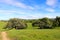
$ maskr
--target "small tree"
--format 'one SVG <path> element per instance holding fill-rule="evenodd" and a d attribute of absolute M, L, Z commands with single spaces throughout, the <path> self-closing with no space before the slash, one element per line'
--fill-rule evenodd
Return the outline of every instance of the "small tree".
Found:
<path fill-rule="evenodd" d="M 40 29 L 45 29 L 49 28 L 47 29 L 54 28 L 52 26 L 52 22 L 47 18 L 44 18 L 40 19 L 40 20 L 33 23 L 32 22 L 32 26 L 36 26 L 36 24 L 39 28 L 40 26 Z"/>
<path fill-rule="evenodd" d="M 12 28 L 19 29 L 23 29 L 27 27 L 27 24 L 22 21 L 19 20 L 21 19 L 14 18 L 12 19 L 10 19 L 7 24 L 5 28 L 12 29 Z"/>

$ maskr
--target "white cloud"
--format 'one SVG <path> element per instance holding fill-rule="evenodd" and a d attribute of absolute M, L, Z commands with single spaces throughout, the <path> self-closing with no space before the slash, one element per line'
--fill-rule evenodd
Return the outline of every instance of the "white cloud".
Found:
<path fill-rule="evenodd" d="M 42 7 L 38 5 L 34 5 L 34 8 L 37 9 L 41 9 Z"/>
<path fill-rule="evenodd" d="M 11 15 L 16 13 L 19 14 L 26 14 L 24 12 L 20 11 L 16 10 L 18 11 L 14 10 L 0 10 L 0 14 L 10 15 L 11 13 Z"/>
<path fill-rule="evenodd" d="M 46 8 L 45 10 L 49 12 L 55 12 L 55 10 L 51 8 Z"/>
<path fill-rule="evenodd" d="M 41 13 L 34 13 L 36 14 L 31 14 L 24 17 L 27 19 L 38 19 L 43 17 L 43 14 Z"/>
<path fill-rule="evenodd" d="M 59 0 L 46 0 L 46 4 L 53 7 L 56 6 L 56 5 L 58 1 Z"/>
<path fill-rule="evenodd" d="M 5 19 L 16 18 L 29 19 L 36 19 L 45 17 L 52 18 L 57 17 L 55 16 L 60 16 L 60 13 L 40 13 L 30 14 L 26 14 L 23 12 L 16 11 L 12 10 L 14 11 L 10 10 L 0 10 L 0 19 Z M 20 14 L 23 13 L 22 15 Z M 7 11 L 8 11 L 8 12 L 7 13 Z M 3 12 L 4 12 L 4 13 L 3 14 Z M 17 14 L 16 15 L 16 13 L 17 13 Z M 25 15 L 24 16 L 24 14 L 25 14 Z"/>
<path fill-rule="evenodd" d="M 27 19 L 37 19 L 42 17 L 42 15 L 38 13 L 39 14 L 31 14 L 19 16 L 18 15 L 14 17 L 18 18 Z"/>
<path fill-rule="evenodd" d="M 44 17 L 50 18 L 54 18 L 54 16 L 50 15 L 45 15 Z"/>
<path fill-rule="evenodd" d="M 34 8 L 23 3 L 19 2 L 15 0 L 0 0 L 0 2 L 1 2 L 11 5 L 22 8 L 29 9 L 34 9 Z"/>

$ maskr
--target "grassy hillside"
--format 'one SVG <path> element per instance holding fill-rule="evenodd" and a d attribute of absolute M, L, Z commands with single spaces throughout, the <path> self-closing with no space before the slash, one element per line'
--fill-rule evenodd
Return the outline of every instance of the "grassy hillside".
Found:
<path fill-rule="evenodd" d="M 27 29 L 17 30 L 13 29 L 13 30 L 8 31 L 8 35 L 11 39 L 12 40 L 60 40 L 60 29 L 55 28 L 57 29 L 38 29 L 32 28 L 31 23 L 28 23 L 28 28 Z"/>
<path fill-rule="evenodd" d="M 26 23 L 28 24 L 28 28 L 26 29 L 16 30 L 14 29 L 7 31 L 8 37 L 10 37 L 11 40 L 60 40 L 60 28 L 56 27 L 58 28 L 52 29 L 40 29 L 32 28 L 32 27 L 31 23 Z M 7 24 L 4 22 L 0 22 L 0 31 L 2 31 L 4 26 Z"/>
<path fill-rule="evenodd" d="M 0 20 L 0 31 L 1 31 L 5 30 L 3 28 L 6 26 L 7 22 L 1 22 Z"/>
<path fill-rule="evenodd" d="M 11 39 L 12 40 L 60 40 L 60 30 L 54 29 L 41 29 L 43 30 L 39 29 L 27 29 L 23 30 L 12 30 L 8 31 L 8 35 Z"/>

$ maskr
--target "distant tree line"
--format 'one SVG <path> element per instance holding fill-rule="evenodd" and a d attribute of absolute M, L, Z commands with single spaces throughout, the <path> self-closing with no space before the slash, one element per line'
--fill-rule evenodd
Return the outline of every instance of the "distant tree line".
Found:
<path fill-rule="evenodd" d="M 56 27 L 60 27 L 60 17 L 57 16 L 56 18 L 47 18 L 47 17 L 39 19 L 32 19 L 28 20 L 24 19 L 13 18 L 7 21 L 8 22 L 6 26 L 6 27 L 3 28 L 8 29 L 6 28 L 10 29 L 14 29 L 12 28 L 19 29 L 23 29 L 27 28 L 27 23 L 32 23 L 32 26 L 35 27 L 39 27 L 41 29 L 51 29 Z"/>

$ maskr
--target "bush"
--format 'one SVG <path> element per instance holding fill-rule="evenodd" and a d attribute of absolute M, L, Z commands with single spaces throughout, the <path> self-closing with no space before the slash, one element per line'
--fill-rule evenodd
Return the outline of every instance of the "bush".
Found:
<path fill-rule="evenodd" d="M 48 29 L 53 28 L 52 23 L 48 18 L 43 18 L 37 21 L 32 23 L 32 26 L 37 26 L 41 28 L 39 29 Z"/>
<path fill-rule="evenodd" d="M 7 24 L 5 28 L 11 29 L 15 28 L 16 29 L 23 29 L 27 27 L 27 24 L 22 21 L 19 20 L 21 19 L 14 18 L 12 19 L 10 19 Z"/>

